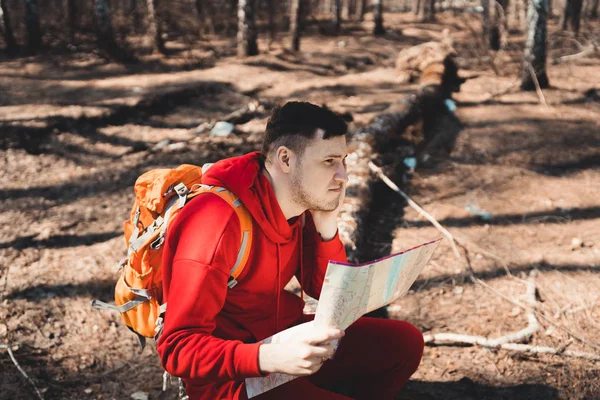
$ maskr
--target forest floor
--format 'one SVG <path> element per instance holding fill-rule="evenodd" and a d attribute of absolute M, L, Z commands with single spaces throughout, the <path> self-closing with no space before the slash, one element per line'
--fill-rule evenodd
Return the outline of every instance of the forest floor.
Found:
<path fill-rule="evenodd" d="M 481 28 L 475 17 L 445 14 L 434 24 L 415 23 L 409 14 L 386 14 L 387 35 L 376 38 L 370 35 L 371 23 L 349 25 L 339 37 L 310 35 L 303 39 L 301 54 L 283 52 L 281 42 L 259 42 L 263 54 L 243 60 L 234 57 L 234 39 L 206 39 L 189 48 L 171 40 L 169 57 L 146 54 L 139 64 L 128 66 L 112 63 L 92 52 L 51 52 L 35 57 L 0 61 L 0 344 L 10 344 L 17 361 L 47 399 L 129 399 L 134 392 L 148 393 L 151 399 L 176 399 L 175 388 L 162 392 L 162 372 L 152 344 L 140 353 L 134 336 L 124 327 L 118 314 L 91 310 L 90 299 L 110 300 L 116 277 L 115 266 L 125 253 L 121 225 L 128 216 L 133 198 L 132 186 L 137 176 L 151 168 L 208 162 L 258 149 L 268 113 L 236 127 L 235 135 L 217 139 L 195 129 L 257 100 L 267 108 L 291 99 L 314 102 L 354 116 L 351 129 L 362 127 L 401 96 L 415 92 L 418 86 L 401 83 L 393 62 L 401 49 L 440 37 L 444 27 L 451 31 L 465 75 L 474 75 L 455 96 L 458 116 L 464 125 L 451 155 L 433 154 L 402 187 L 456 236 L 469 243 L 471 263 L 476 276 L 505 297 L 524 303 L 527 276 L 537 269 L 537 310 L 556 324 L 540 319 L 541 328 L 529 343 L 600 354 L 600 324 L 600 58 L 583 58 L 547 66 L 552 87 L 543 91 L 546 107 L 535 92 L 518 92 L 523 36 L 513 32 L 506 49 L 489 57 L 473 27 Z M 600 399 L 600 363 L 563 355 L 540 355 L 476 347 L 427 345 L 420 368 L 399 398 L 406 399 Z M 495 337 L 527 327 L 527 313 L 495 293 L 465 279 L 462 268 L 445 240 L 408 295 L 389 308 L 392 317 L 410 321 L 427 334 L 449 332 Z M 368 233 L 369 241 L 383 256 L 441 236 L 438 231 L 404 204 L 394 192 L 377 188 L 378 228 Z M 36 397 L 33 387 L 18 371 L 5 349 L 0 349 L 0 399 L 31 399 Z M 549 35 L 549 60 L 580 51 L 552 22 Z M 586 25 L 581 40 L 599 27 Z M 473 214 L 489 212 L 489 220 Z"/>

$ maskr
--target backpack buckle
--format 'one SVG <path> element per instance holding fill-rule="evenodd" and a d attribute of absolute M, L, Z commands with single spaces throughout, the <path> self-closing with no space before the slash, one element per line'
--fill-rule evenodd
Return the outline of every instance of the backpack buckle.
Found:
<path fill-rule="evenodd" d="M 179 197 L 183 197 L 187 195 L 189 192 L 189 191 L 185 185 L 186 184 L 180 183 L 174 187 L 174 191 L 175 190 Z"/>
<path fill-rule="evenodd" d="M 138 207 L 134 216 L 134 222 L 133 224 L 135 228 L 137 228 L 139 221 L 139 220 L 141 213 L 141 209 L 142 208 Z"/>
<path fill-rule="evenodd" d="M 128 261 L 128 257 L 124 257 L 124 258 L 120 260 L 115 271 L 116 272 L 118 273 L 120 270 L 126 266 Z"/>
<path fill-rule="evenodd" d="M 150 244 L 150 249 L 153 250 L 157 250 L 161 248 L 165 240 L 164 235 L 159 235 L 157 239 Z"/>

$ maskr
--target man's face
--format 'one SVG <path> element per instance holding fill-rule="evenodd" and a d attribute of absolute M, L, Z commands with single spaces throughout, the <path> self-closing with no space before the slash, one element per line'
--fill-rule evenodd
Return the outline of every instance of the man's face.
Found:
<path fill-rule="evenodd" d="M 332 211 L 337 208 L 347 179 L 345 159 L 347 155 L 346 140 L 344 135 L 338 136 L 324 140 L 322 130 L 317 130 L 315 136 L 307 145 L 301 157 L 297 158 L 290 177 L 292 186 L 292 199 L 299 205 L 309 210 L 322 211 Z"/>

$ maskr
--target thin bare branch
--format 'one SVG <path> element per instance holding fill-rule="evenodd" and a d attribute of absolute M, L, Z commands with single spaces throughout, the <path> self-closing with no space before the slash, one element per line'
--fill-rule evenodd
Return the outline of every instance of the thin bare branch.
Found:
<path fill-rule="evenodd" d="M 33 381 L 25 372 L 20 366 L 15 358 L 11 348 L 14 345 L 4 344 L 0 344 L 0 349 L 6 349 L 12 361 L 19 371 L 29 382 L 34 388 L 39 399 L 43 400 L 43 397 L 41 393 Z"/>
<path fill-rule="evenodd" d="M 486 338 L 481 336 L 477 336 L 449 333 L 441 333 L 430 335 L 425 335 L 425 343 L 431 343 L 447 342 L 454 343 L 463 343 L 477 345 L 485 347 L 496 347 L 503 344 L 524 341 L 528 340 L 533 334 L 539 330 L 539 324 L 534 313 L 530 311 L 528 314 L 528 326 L 521 330 L 507 334 L 497 338 Z M 531 271 L 526 290 L 527 301 L 533 308 L 536 302 L 535 297 L 536 288 L 535 279 L 538 271 Z"/>
<path fill-rule="evenodd" d="M 577 59 L 586 57 L 598 51 L 599 51 L 598 47 L 592 43 L 583 50 L 581 52 L 574 54 L 560 57 L 560 58 L 554 60 L 554 64 L 569 62 Z"/>
<path fill-rule="evenodd" d="M 374 172 L 392 189 L 402 196 L 407 201 L 409 205 L 430 222 L 445 236 L 449 239 L 453 251 L 457 258 L 461 259 L 461 255 L 456 246 L 456 241 L 450 232 L 438 223 L 437 220 L 428 213 L 415 202 L 407 195 L 390 179 L 385 175 L 381 169 L 369 160 L 369 168 Z"/>
<path fill-rule="evenodd" d="M 514 304 L 527 311 L 534 313 L 552 325 L 568 333 L 573 338 L 596 350 L 600 350 L 600 345 L 590 341 L 576 334 L 569 328 L 561 324 L 554 321 L 542 313 L 536 310 L 532 307 L 524 304 L 501 293 L 482 280 L 476 277 L 470 265 L 468 258 L 463 259 L 458 251 L 456 247 L 457 242 L 452 234 L 440 225 L 438 221 L 425 211 L 407 195 L 388 177 L 384 174 L 382 170 L 369 160 L 369 167 L 378 174 L 378 175 L 388 186 L 399 194 L 407 201 L 409 205 L 426 218 L 453 243 L 451 243 L 454 253 L 460 263 L 464 265 L 464 268 L 470 280 L 474 283 L 480 285 L 506 300 Z M 467 251 L 464 246 L 461 247 Z"/>
<path fill-rule="evenodd" d="M 600 355 L 589 353 L 576 351 L 566 350 L 561 351 L 561 348 L 555 348 L 543 346 L 528 345 L 524 344 L 510 343 L 499 346 L 504 349 L 521 352 L 538 353 L 546 354 L 563 355 L 571 357 L 582 358 L 595 361 L 600 361 Z"/>
<path fill-rule="evenodd" d="M 600 350 L 600 345 L 599 345 L 579 336 L 570 329 L 563 325 L 556 322 L 545 315 L 518 301 L 510 298 L 498 291 L 489 286 L 489 285 L 480 279 L 473 276 L 474 282 L 483 286 L 497 295 L 517 306 L 525 310 L 530 310 L 536 314 L 536 315 L 557 328 L 561 329 L 567 333 L 573 338 L 586 345 L 597 350 Z"/>
<path fill-rule="evenodd" d="M 541 103 L 546 107 L 548 107 L 548 105 L 546 102 L 545 97 L 542 91 L 538 80 L 535 72 L 531 64 L 527 62 L 527 66 L 530 73 L 535 86 L 536 90 L 537 93 Z"/>

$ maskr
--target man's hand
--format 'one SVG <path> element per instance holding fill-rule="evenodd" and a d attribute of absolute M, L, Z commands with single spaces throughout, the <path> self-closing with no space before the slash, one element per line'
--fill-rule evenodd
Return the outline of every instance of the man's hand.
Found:
<path fill-rule="evenodd" d="M 338 214 L 340 212 L 344 202 L 346 194 L 346 181 L 342 185 L 341 193 L 338 206 L 334 211 L 320 211 L 310 210 L 317 231 L 320 235 L 323 241 L 328 241 L 334 238 L 338 230 L 337 221 Z"/>
<path fill-rule="evenodd" d="M 298 376 L 305 376 L 315 374 L 322 366 L 324 361 L 332 356 L 335 350 L 330 342 L 333 340 L 343 338 L 344 332 L 338 329 L 328 329 L 323 331 L 317 330 L 309 332 L 284 343 L 272 344 L 264 344 L 259 347 L 259 368 L 264 373 L 283 373 Z"/>

